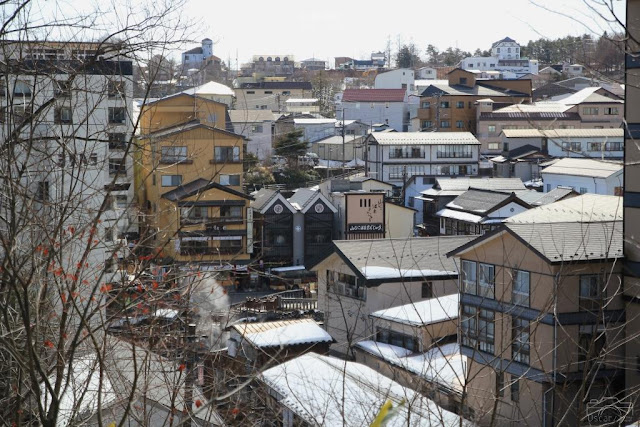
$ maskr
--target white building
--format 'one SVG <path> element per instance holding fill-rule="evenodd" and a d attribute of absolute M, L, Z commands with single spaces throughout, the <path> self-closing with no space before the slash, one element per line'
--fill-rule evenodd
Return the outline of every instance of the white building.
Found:
<path fill-rule="evenodd" d="M 409 127 L 408 100 L 406 89 L 397 88 L 399 89 L 346 89 L 343 93 L 340 104 L 336 104 L 336 117 L 340 120 L 358 120 L 367 124 L 385 124 L 398 131 L 407 131 Z"/>
<path fill-rule="evenodd" d="M 366 144 L 368 148 L 367 171 L 369 176 L 399 186 L 415 175 L 444 176 L 463 175 L 461 176 L 478 175 L 480 142 L 469 132 L 403 132 L 374 132 L 367 137 Z"/>
<path fill-rule="evenodd" d="M 601 161 L 592 159 L 576 158 L 565 158 L 559 160 L 542 170 L 541 174 L 544 185 L 544 191 L 549 192 L 558 187 L 570 187 L 581 194 L 588 193 L 607 195 L 614 195 L 618 196 L 622 195 L 623 181 L 623 166 L 622 162 Z"/>
<path fill-rule="evenodd" d="M 534 59 L 521 58 L 520 54 L 521 52 L 520 45 L 513 39 L 507 37 L 492 44 L 492 56 L 488 57 L 470 57 L 466 58 L 460 62 L 459 67 L 465 70 L 492 71 L 510 72 L 514 74 L 516 78 L 527 74 L 537 74 L 539 66 L 538 61 Z"/>
<path fill-rule="evenodd" d="M 415 88 L 414 84 L 415 80 L 414 70 L 402 68 L 381 73 L 376 75 L 374 83 L 374 89 L 404 89 L 408 92 L 414 92 Z"/>
<path fill-rule="evenodd" d="M 255 154 L 261 160 L 265 160 L 271 158 L 272 149 L 274 114 L 268 110 L 229 110 L 230 119 L 235 133 L 245 136 L 248 139 L 246 148 L 248 152 Z"/>
<path fill-rule="evenodd" d="M 182 53 L 182 59 L 183 69 L 198 68 L 203 64 L 205 60 L 213 55 L 213 41 L 208 38 L 204 38 L 201 43 L 201 47 L 197 47 L 189 50 Z"/>
<path fill-rule="evenodd" d="M 417 70 L 416 69 L 415 75 L 416 79 L 430 80 L 434 80 L 437 79 L 437 71 L 435 68 L 429 67 L 422 67 Z"/>
<path fill-rule="evenodd" d="M 28 68 L 24 71 L 3 77 L 9 85 L 0 87 L 3 95 L 0 102 L 6 119 L 0 128 L 0 134 L 7 147 L 18 136 L 24 143 L 14 145 L 12 157 L 5 155 L 0 158 L 0 171 L 15 189 L 10 193 L 0 195 L 13 206 L 13 211 L 2 213 L 3 223 L 31 224 L 28 246 L 41 244 L 62 249 L 56 260 L 65 271 L 77 271 L 77 280 L 108 280 L 99 273 L 110 270 L 117 259 L 123 256 L 127 238 L 137 239 L 137 213 L 134 209 L 133 150 L 130 145 L 132 126 L 129 107 L 132 103 L 132 61 L 120 58 L 114 46 L 94 43 L 76 43 L 64 44 L 42 42 L 14 43 L 3 43 L 3 63 L 12 59 Z M 85 262 L 84 255 L 87 245 L 66 244 L 66 239 L 82 235 L 95 237 Z M 34 73 L 32 67 L 42 66 L 47 71 Z M 49 61 L 45 53 L 54 57 L 56 61 Z"/>

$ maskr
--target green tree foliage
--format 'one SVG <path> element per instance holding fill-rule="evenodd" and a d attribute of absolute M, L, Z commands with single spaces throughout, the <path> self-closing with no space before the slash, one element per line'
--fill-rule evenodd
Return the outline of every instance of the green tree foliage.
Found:
<path fill-rule="evenodd" d="M 310 183 L 320 180 L 320 175 L 312 168 L 303 169 L 291 166 L 284 169 L 282 172 L 275 174 L 276 183 L 281 184 L 285 184 L 292 188 L 306 186 Z"/>
<path fill-rule="evenodd" d="M 418 49 L 413 43 L 402 45 L 396 55 L 396 66 L 399 68 L 414 68 L 420 66 L 422 62 L 418 54 Z"/>
<path fill-rule="evenodd" d="M 286 158 L 289 166 L 297 166 L 298 162 L 297 163 L 298 156 L 303 156 L 307 151 L 307 143 L 303 140 L 304 131 L 301 129 L 296 129 L 277 138 L 275 145 L 275 154 Z"/>

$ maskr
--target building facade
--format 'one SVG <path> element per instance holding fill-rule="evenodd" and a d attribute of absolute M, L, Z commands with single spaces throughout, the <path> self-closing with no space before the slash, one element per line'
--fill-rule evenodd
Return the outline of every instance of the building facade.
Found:
<path fill-rule="evenodd" d="M 273 82 L 266 81 L 258 83 L 242 83 L 239 87 L 235 88 L 236 98 L 236 108 L 242 110 L 269 110 L 275 112 L 284 112 L 286 109 L 286 101 L 291 98 L 298 99 L 312 97 L 312 87 L 310 82 Z"/>

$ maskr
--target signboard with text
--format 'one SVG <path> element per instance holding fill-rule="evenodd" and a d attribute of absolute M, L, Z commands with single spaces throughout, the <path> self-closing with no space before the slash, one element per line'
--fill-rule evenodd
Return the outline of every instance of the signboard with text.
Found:
<path fill-rule="evenodd" d="M 355 233 L 369 233 L 382 232 L 384 231 L 382 223 L 357 223 L 353 224 L 348 224 L 348 232 Z"/>

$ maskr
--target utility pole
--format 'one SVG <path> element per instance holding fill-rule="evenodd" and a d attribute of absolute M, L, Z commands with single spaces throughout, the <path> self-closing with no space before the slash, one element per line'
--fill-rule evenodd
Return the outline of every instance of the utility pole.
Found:
<path fill-rule="evenodd" d="M 345 172 L 345 152 L 346 148 L 345 141 L 345 129 L 346 125 L 345 118 L 345 110 L 343 106 L 342 113 L 342 173 L 344 176 Z"/>

